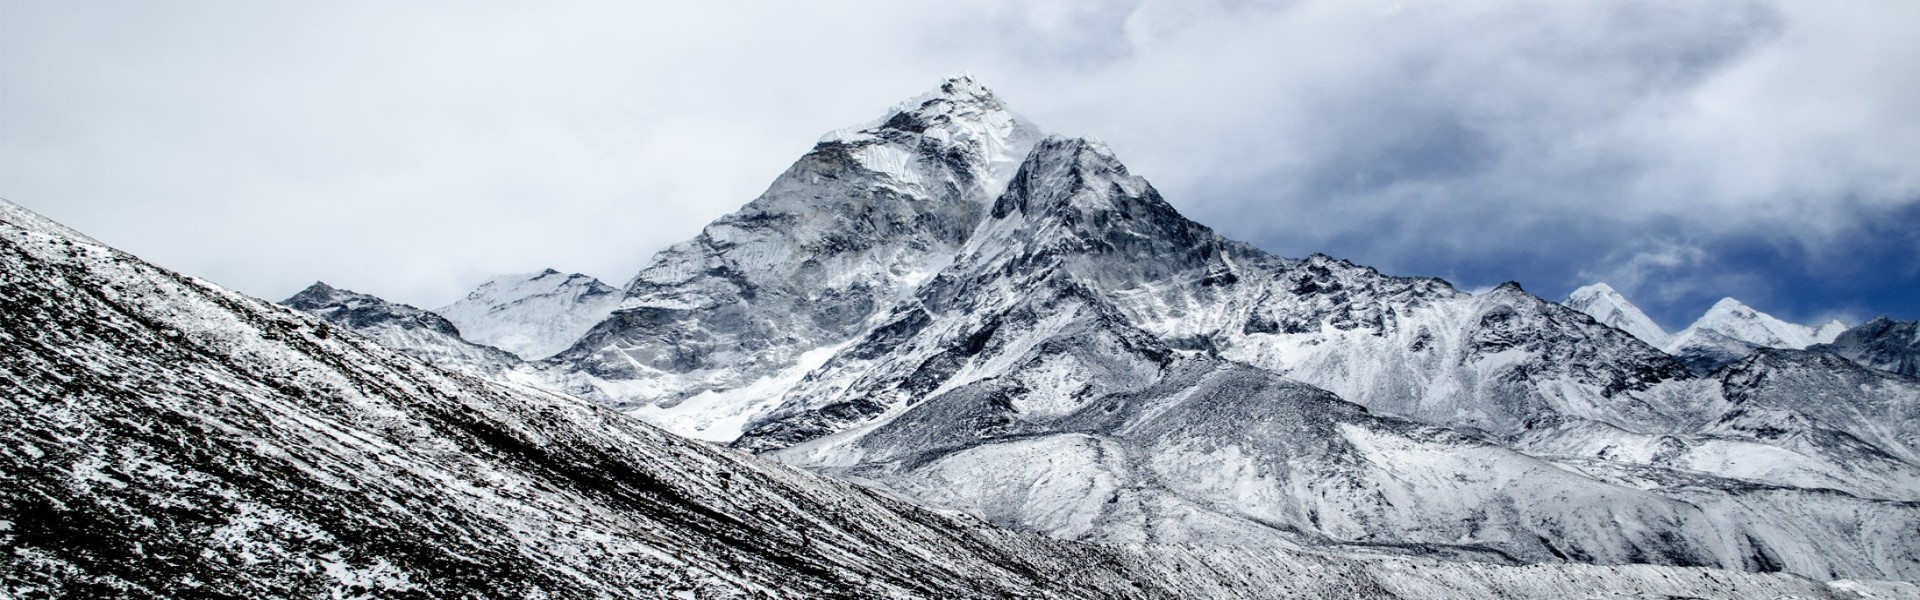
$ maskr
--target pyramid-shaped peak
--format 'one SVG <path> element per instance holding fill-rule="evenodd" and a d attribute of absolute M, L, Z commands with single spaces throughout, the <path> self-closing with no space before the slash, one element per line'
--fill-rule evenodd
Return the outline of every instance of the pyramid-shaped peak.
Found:
<path fill-rule="evenodd" d="M 990 89 L 980 82 L 970 73 L 963 72 L 945 77 L 938 88 L 936 93 L 953 98 L 972 98 L 998 100 Z"/>
<path fill-rule="evenodd" d="M 1724 297 L 1718 301 L 1709 309 L 1709 313 L 1738 314 L 1751 318 L 1756 311 L 1747 305 L 1736 299 L 1731 297 Z"/>
<path fill-rule="evenodd" d="M 1022 149 L 1043 135 L 1036 126 L 1011 112 L 996 94 L 969 74 L 964 73 L 947 77 L 932 89 L 896 104 L 881 117 L 863 124 L 830 132 L 821 141 L 858 141 L 893 132 L 925 135 L 930 134 L 943 140 L 977 137 L 1023 139 Z"/>
<path fill-rule="evenodd" d="M 305 309 L 340 303 L 361 295 L 351 291 L 336 288 L 322 281 L 317 281 L 280 303 L 284 305 Z"/>
<path fill-rule="evenodd" d="M 1598 296 L 1610 296 L 1619 295 L 1618 291 L 1605 282 L 1596 282 L 1577 289 L 1569 296 L 1575 298 Z"/>
<path fill-rule="evenodd" d="M 1129 175 L 1126 168 L 1106 145 L 1089 139 L 1051 136 L 1038 143 L 1020 167 L 1006 193 L 995 206 L 993 216 L 1003 217 L 1016 211 L 1030 215 L 1051 212 L 1060 208 L 1073 207 L 1083 211 L 1120 209 L 1119 203 L 1137 203 L 1164 204 L 1143 179 Z"/>

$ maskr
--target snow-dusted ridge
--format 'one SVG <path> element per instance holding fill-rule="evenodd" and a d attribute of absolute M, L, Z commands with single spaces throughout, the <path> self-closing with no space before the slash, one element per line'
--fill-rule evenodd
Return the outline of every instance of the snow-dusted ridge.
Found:
<path fill-rule="evenodd" d="M 684 440 L 576 399 L 454 374 L 403 356 L 327 322 L 149 265 L 0 200 L 0 348 L 0 418 L 0 549 L 0 591 L 10 597 L 519 597 L 1260 598 L 1283 597 L 1430 598 L 1530 597 L 1598 588 L 1627 597 L 1726 597 L 1887 598 L 1920 593 L 1908 583 L 1817 582 L 1795 577 L 1670 567 L 1557 565 L 1516 568 L 1238 548 L 1076 544 L 998 529 L 967 518 L 933 513 L 853 486 Z"/>

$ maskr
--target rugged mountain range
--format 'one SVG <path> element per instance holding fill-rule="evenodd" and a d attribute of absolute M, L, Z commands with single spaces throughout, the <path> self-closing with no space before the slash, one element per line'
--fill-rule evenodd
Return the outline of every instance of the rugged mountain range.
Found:
<path fill-rule="evenodd" d="M 1724 596 L 1883 598 L 1920 593 L 1910 584 L 1853 582 L 1823 584 L 1796 577 L 1671 567 L 1558 565 L 1515 568 L 1235 547 L 1089 545 L 999 529 L 964 516 L 936 513 L 847 484 L 677 437 L 579 399 L 453 373 L 392 351 L 343 327 L 152 266 L 0 200 L 0 377 L 0 539 L 0 592 L 9 597 L 243 598 L 248 597 L 755 597 L 1046 598 L 1272 597 L 1437 598 L 1534 597 L 1578 587 L 1627 597 Z M 315 289 L 297 298 L 350 323 L 386 322 L 394 311 L 344 319 L 368 305 L 339 290 Z M 1331 406 L 1323 392 L 1268 377 L 1273 392 Z M 1351 407 L 1334 411 L 1352 420 L 1363 413 Z"/>
<path fill-rule="evenodd" d="M 1816 458 L 1858 466 L 1864 476 L 1851 493 L 1834 493 L 1809 475 L 1772 473 L 1771 485 L 1733 471 L 1593 456 L 1538 457 L 1519 451 L 1535 429 L 1586 423 L 1619 431 L 1702 431 L 1699 439 L 1771 447 L 1750 435 L 1707 436 L 1708 423 L 1659 405 L 1661 391 L 1692 383 L 1678 363 L 1633 338 L 1510 286 L 1477 297 L 1433 281 L 1392 278 L 1320 257 L 1288 262 L 1224 239 L 1180 216 L 1097 143 L 1055 138 L 1039 144 L 965 251 L 887 321 L 800 382 L 768 418 L 749 428 L 736 446 L 1001 523 L 1075 540 L 1337 547 L 1500 561 L 1698 564 L 1750 570 L 1784 569 L 1817 577 L 1905 578 L 1920 575 L 1907 533 L 1920 526 L 1920 471 L 1906 458 L 1881 452 L 1866 458 L 1811 452 Z M 1235 327 L 1262 318 L 1307 320 L 1312 326 Z M 1430 391 L 1402 399 L 1382 378 Z M 1365 408 L 1326 390 L 1352 388 Z M 1690 399 L 1723 398 L 1698 385 Z"/>
<path fill-rule="evenodd" d="M 1710 376 L 1619 327 L 1634 324 L 1625 299 L 1588 289 L 1590 314 L 1537 298 L 1513 283 L 1476 296 L 1433 278 L 1396 277 L 1331 257 L 1282 258 L 1225 238 L 1185 218 L 1097 142 L 1043 136 L 974 81 L 956 78 L 867 125 L 830 134 L 758 199 L 662 254 L 626 287 L 620 306 L 562 353 L 495 376 L 599 401 L 683 434 L 712 439 L 1008 526 L 1080 541 L 1222 543 L 1241 548 L 1334 547 L 1345 553 L 1409 554 L 1504 562 L 1651 563 L 1787 571 L 1817 578 L 1920 579 L 1920 466 L 1904 441 L 1914 435 L 1912 381 L 1801 353 L 1743 352 Z M 1728 305 L 1686 331 L 1790 344 L 1816 334 L 1777 326 L 1752 309 Z"/>
<path fill-rule="evenodd" d="M 1920 340 L 1913 325 L 1882 317 L 1852 330 L 1836 319 L 1815 327 L 1785 322 L 1731 298 L 1723 298 L 1685 330 L 1669 335 L 1628 300 L 1603 282 L 1576 289 L 1563 304 L 1660 348 L 1686 363 L 1695 374 L 1706 375 L 1764 349 L 1809 349 L 1843 355 L 1865 366 L 1911 375 L 1915 374 L 1912 366 Z"/>

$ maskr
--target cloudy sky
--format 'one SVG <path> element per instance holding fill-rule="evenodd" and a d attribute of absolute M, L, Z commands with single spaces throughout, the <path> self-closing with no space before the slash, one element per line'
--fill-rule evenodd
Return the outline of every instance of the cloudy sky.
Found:
<path fill-rule="evenodd" d="M 1398 274 L 1442 276 L 1469 290 L 1511 279 L 1552 300 L 1589 281 L 1609 281 L 1674 330 L 1727 294 L 1790 320 L 1920 317 L 1920 39 L 1920 2 L 1290 0 L 827 2 L 69 2 L 0 0 L 0 195 L 150 260 L 266 298 L 281 299 L 316 279 L 428 308 L 447 304 L 490 275 L 553 267 L 623 283 L 655 252 L 750 199 L 827 130 L 865 121 L 955 72 L 972 72 L 1017 110 L 1055 133 L 1100 138 L 1190 217 L 1285 256 L 1324 252 Z"/>

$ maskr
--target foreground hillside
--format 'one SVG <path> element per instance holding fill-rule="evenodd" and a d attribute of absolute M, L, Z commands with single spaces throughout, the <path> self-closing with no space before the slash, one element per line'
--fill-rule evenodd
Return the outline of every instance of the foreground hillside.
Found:
<path fill-rule="evenodd" d="M 1572 589 L 1618 597 L 1888 597 L 1919 592 L 1907 584 L 1820 584 L 1795 577 L 1681 568 L 1553 565 L 1518 568 L 1265 550 L 1079 544 L 1023 534 L 917 508 L 846 484 L 683 439 L 574 398 L 483 381 L 431 367 L 324 322 L 144 263 L 18 208 L 0 202 L 0 419 L 0 595 L 11 597 L 815 597 L 1531 597 Z"/>

